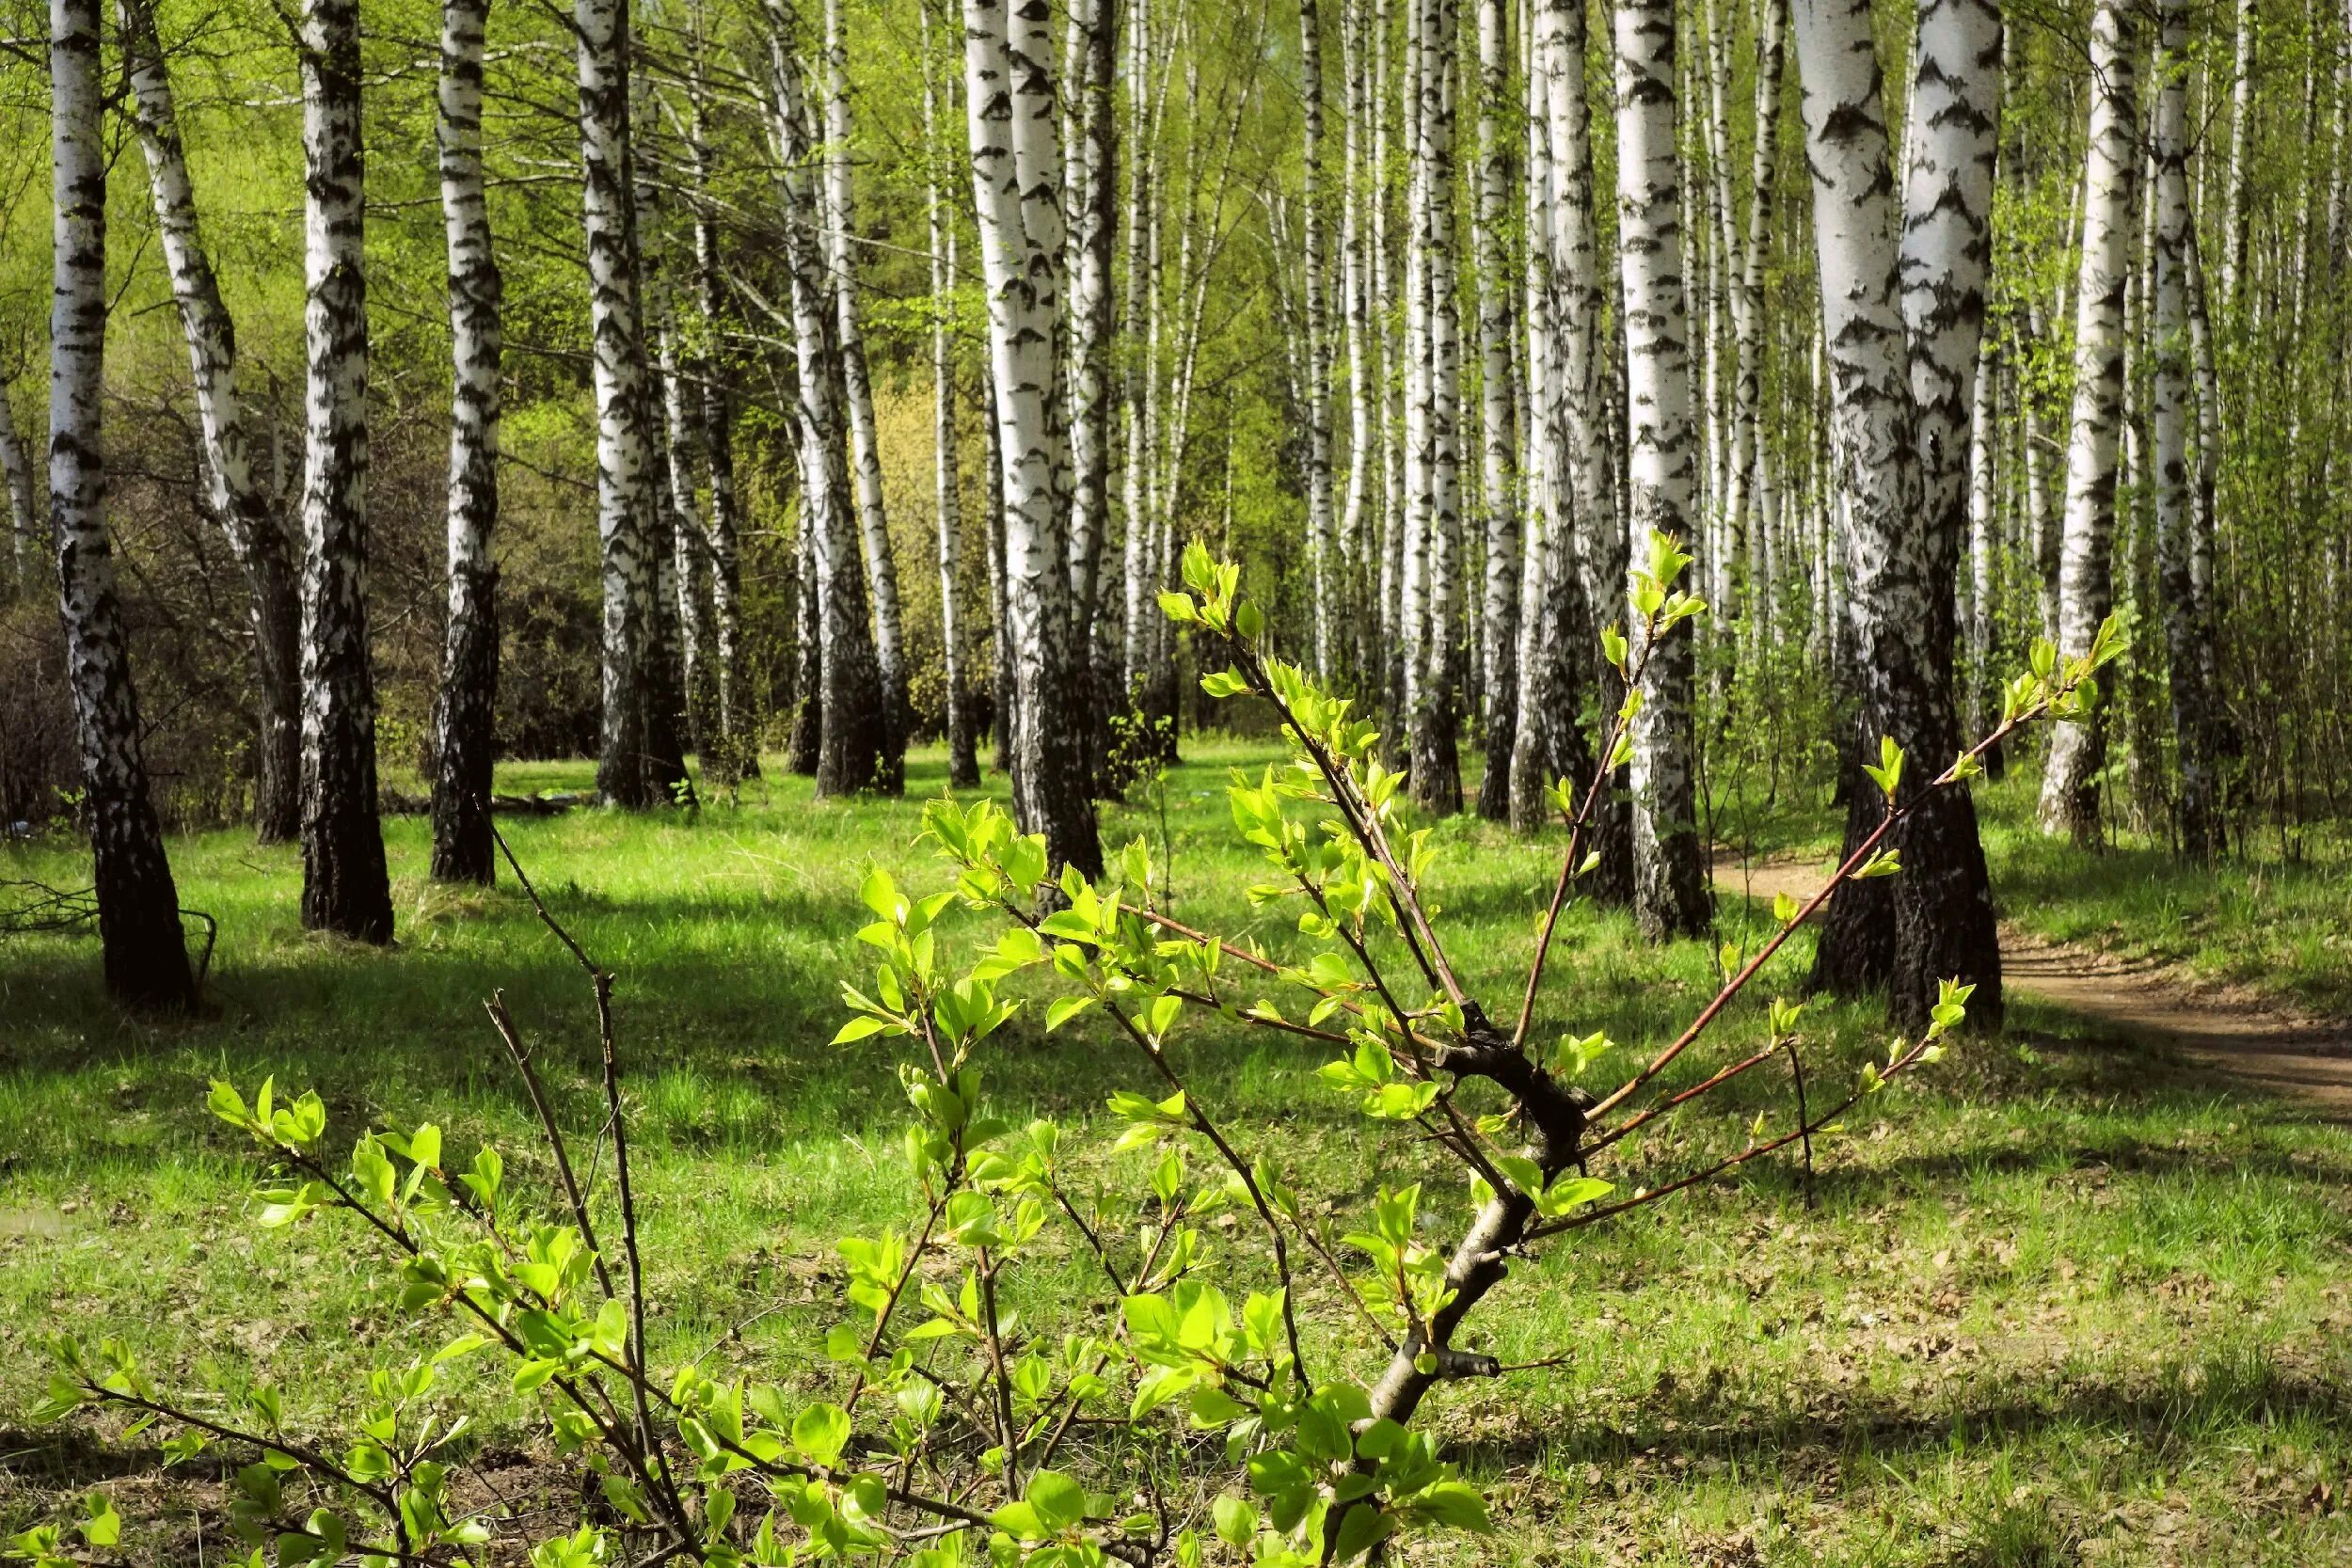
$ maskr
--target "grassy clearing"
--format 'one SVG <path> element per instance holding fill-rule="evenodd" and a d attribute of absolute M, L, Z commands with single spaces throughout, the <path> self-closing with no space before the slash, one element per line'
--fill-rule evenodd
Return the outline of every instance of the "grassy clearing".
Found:
<path fill-rule="evenodd" d="M 1445 1558 L 1534 1563 L 2036 1565 L 2352 1562 L 2352 1519 L 2334 1501 L 2352 1478 L 2352 1134 L 2096 1041 L 2027 1004 L 2004 1042 L 1976 1042 L 1848 1126 L 1811 1183 L 1779 1165 L 1550 1247 L 1473 1321 L 1506 1362 L 1566 1355 L 1564 1366 L 1444 1390 L 1431 1413 L 1459 1454 L 1498 1483 L 1503 1529 Z M 402 946 L 390 955 L 342 948 L 295 928 L 295 855 L 220 832 L 175 847 L 184 901 L 222 919 L 215 1018 L 163 1029 L 127 1022 L 103 1003 L 87 942 L 13 943 L 0 982 L 0 1528 L 15 1529 L 92 1483 L 117 1490 L 144 1561 L 198 1561 L 197 1525 L 220 1490 L 203 1476 L 157 1481 L 151 1448 L 116 1452 L 9 1423 L 40 1386 L 40 1337 L 61 1324 L 130 1337 L 157 1369 L 277 1381 L 297 1422 L 323 1430 L 356 1402 L 358 1370 L 432 1341 L 392 1323 L 341 1225 L 261 1233 L 245 1217 L 248 1165 L 199 1103 L 210 1076 L 318 1087 L 345 1137 L 365 1122 L 441 1121 L 458 1158 L 481 1139 L 525 1150 L 529 1117 L 478 1004 L 502 988 L 574 1128 L 596 1121 L 586 991 L 513 890 L 454 895 L 423 883 L 424 823 L 389 826 Z M 803 1330 L 833 1321 L 832 1240 L 902 1218 L 898 1092 L 884 1051 L 828 1049 L 865 867 L 880 861 L 909 885 L 933 886 L 912 803 L 815 804 L 803 780 L 776 779 L 735 809 L 637 821 L 595 812 L 511 824 L 516 853 L 595 954 L 616 970 L 661 1360 L 697 1353 L 758 1312 L 729 1353 L 787 1379 L 805 1376 Z M 1188 1036 L 1196 1085 L 1248 1147 L 1273 1147 L 1334 1201 L 1369 1194 L 1362 1125 L 1279 1040 L 1209 1027 Z M 1618 915 L 1573 917 L 1541 1022 L 1643 1045 L 1679 1022 L 1713 983 L 1707 945 L 1650 952 Z M 1467 819 L 1443 825 L 1451 948 L 1476 989 L 1495 995 L 1523 968 L 1547 858 Z M 1179 912 L 1279 942 L 1280 918 L 1244 904 L 1252 860 L 1230 842 L 1220 768 L 1263 752 L 1200 741 L 1168 787 Z M 1116 1045 L 1079 1028 L 1045 1038 L 1025 1018 L 987 1067 L 1002 1109 L 1083 1121 L 1135 1075 Z M 1740 1143 L 1758 1110 L 1786 1115 L 1786 1083 L 1756 1074 L 1607 1174 L 1652 1183 Z M 1817 1071 L 1834 1083 L 1883 1047 L 1863 1008 L 1815 1006 Z M 2021 893 L 2010 785 L 1992 797 L 2005 902 L 2020 919 L 2043 901 Z M 1362 1347 L 1334 1294 L 1308 1287 L 1319 1357 Z M 529 1443 L 518 1410 L 485 1390 L 486 1463 Z M 2074 897 L 2140 911 L 2151 898 L 2074 863 Z M 583 787 L 584 764 L 505 769 L 501 788 Z M 13 849 L 4 875 L 72 880 L 70 855 Z M 1721 1062 L 1761 1027 L 1748 1007 L 1692 1071 Z M 2164 884 L 2217 933 L 2241 928 L 2177 878 Z M 1074 1287 L 1049 1266 L 1023 1283 L 1041 1313 Z M 1156 815 L 1119 807 L 1105 822 L 1114 840 L 1158 829 Z M 1384 1147 L 1378 1179 L 1411 1176 L 1420 1151 Z M 910 768 L 915 795 L 943 785 L 935 753 Z M 1145 1162 L 1131 1155 L 1100 1175 L 1132 1190 Z M 1810 958 L 1800 945 L 1776 973 L 1793 990 Z M 1464 1201 L 1449 1183 L 1435 1206 L 1448 1224 Z"/>

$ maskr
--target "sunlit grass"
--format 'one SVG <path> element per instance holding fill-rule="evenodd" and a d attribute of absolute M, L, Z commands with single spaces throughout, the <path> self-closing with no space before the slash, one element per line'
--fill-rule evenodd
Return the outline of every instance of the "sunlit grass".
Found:
<path fill-rule="evenodd" d="M 2089 1042 L 2060 1015 L 2018 1006 L 2010 1042 L 1972 1042 L 1826 1143 L 1812 1180 L 1786 1163 L 1551 1246 L 1473 1319 L 1479 1342 L 1510 1361 L 1567 1358 L 1545 1370 L 1447 1388 L 1429 1413 L 1461 1457 L 1498 1484 L 1505 1529 L 1476 1551 L 1506 1562 L 2028 1564 L 2093 1561 L 2307 1563 L 2352 1560 L 2352 1521 L 2302 1500 L 2352 1470 L 2351 1138 L 2274 1101 L 2232 1099 L 2142 1054 Z M 367 1123 L 441 1122 L 456 1153 L 493 1138 L 535 1180 L 529 1115 L 480 1003 L 503 990 L 571 1127 L 589 1141 L 600 1120 L 588 991 L 514 887 L 453 894 L 424 882 L 425 824 L 388 824 L 401 944 L 389 954 L 351 948 L 298 930 L 296 855 L 222 832 L 174 844 L 183 902 L 222 921 L 210 1018 L 174 1025 L 130 1022 L 104 1003 L 87 940 L 15 941 L 0 957 L 0 1425 L 31 1400 L 44 1373 L 37 1339 L 58 1325 L 123 1334 L 175 1377 L 274 1379 L 301 1421 L 323 1428 L 357 1401 L 357 1372 L 432 1341 L 393 1321 L 355 1237 L 332 1222 L 262 1233 L 245 1216 L 251 1164 L 200 1105 L 209 1077 L 318 1087 L 342 1137 Z M 895 1146 L 903 1105 L 887 1049 L 830 1047 L 865 868 L 882 863 L 907 886 L 937 885 L 914 801 L 816 803 L 805 782 L 774 773 L 739 805 L 639 819 L 588 810 L 502 824 L 551 906 L 614 971 L 660 1358 L 695 1354 L 755 1314 L 726 1355 L 791 1381 L 815 1376 L 807 1332 L 833 1321 L 832 1240 L 903 1218 L 908 1186 Z M 1466 1200 L 1421 1147 L 1375 1143 L 1287 1040 L 1213 1025 L 1178 1037 L 1191 1082 L 1248 1147 L 1279 1153 L 1312 1191 L 1346 1206 L 1380 1181 L 1428 1176 L 1440 1225 Z M 1710 943 L 1650 950 L 1617 912 L 1572 915 L 1539 1032 L 1607 1030 L 1626 1047 L 1598 1078 L 1682 1021 L 1715 983 Z M 1434 891 L 1468 983 L 1508 1016 L 1555 854 L 1466 818 L 1438 826 L 1447 859 Z M 1220 769 L 1267 760 L 1263 747 L 1197 740 L 1167 786 L 1179 913 L 1279 945 L 1295 911 L 1246 903 L 1254 853 L 1232 844 Z M 1023 1019 L 986 1063 L 1002 1113 L 1089 1121 L 1135 1066 L 1108 1036 Z M 1617 1180 L 1651 1183 L 1741 1145 L 1756 1114 L 1788 1115 L 1787 1076 L 1760 1073 L 1630 1149 Z M 12 1433 L 0 1474 L 0 1528 L 13 1528 L 106 1472 L 44 1434 Z M 1834 1084 L 1885 1048 L 1867 1007 L 1819 1004 L 1809 1011 L 1813 1070 Z M 2017 841 L 2010 784 L 1990 800 L 2004 900 L 2019 919 L 2040 849 Z M 1368 1349 L 1327 1285 L 1301 1286 L 1319 1357 Z M 1015 1289 L 1041 1315 L 1073 1296 L 1077 1259 L 1047 1257 Z M 70 847 L 8 850 L 8 875 L 73 881 Z M 510 768 L 501 788 L 586 788 L 585 763 Z M 1758 1020 L 1743 1006 L 1693 1073 L 1753 1043 Z M 491 1438 L 528 1440 L 519 1410 L 485 1386 Z M 1141 805 L 1106 808 L 1106 837 L 1158 831 Z M 1797 990 L 1810 957 L 1801 938 L 1766 988 Z M 945 771 L 935 752 L 911 767 L 911 795 L 936 794 Z M 1246 1227 L 1215 1236 L 1244 1269 L 1260 1268 Z M 1134 1156 L 1094 1162 L 1106 1183 L 1139 1180 Z"/>

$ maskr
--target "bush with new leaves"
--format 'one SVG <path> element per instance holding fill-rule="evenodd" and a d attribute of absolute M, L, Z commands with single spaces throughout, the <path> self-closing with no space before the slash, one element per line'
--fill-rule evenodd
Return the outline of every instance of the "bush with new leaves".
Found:
<path fill-rule="evenodd" d="M 1296 910 L 1297 946 L 1279 955 L 1182 925 L 1160 907 L 1163 871 L 1138 841 L 1101 881 L 1048 866 L 1044 844 L 990 803 L 929 805 L 923 833 L 945 862 L 945 886 L 913 894 L 878 870 L 863 885 L 871 968 L 847 987 L 838 1047 L 898 1054 L 911 1209 L 904 1227 L 840 1239 L 847 1285 L 814 1385 L 779 1386 L 713 1348 L 652 1364 L 609 979 L 549 917 L 590 977 L 599 1006 L 611 1142 L 609 1189 L 585 1187 L 510 1018 L 491 1008 L 540 1117 L 560 1200 L 551 1213 L 516 1189 L 490 1147 L 457 1167 L 435 1127 L 367 1132 L 338 1161 L 319 1100 L 215 1087 L 211 1104 L 269 1160 L 259 1222 L 290 1226 L 332 1210 L 368 1232 L 400 1279 L 399 1309 L 445 1331 L 417 1358 L 374 1370 L 359 1428 L 334 1442 L 308 1435 L 265 1386 L 184 1398 L 163 1392 L 122 1343 L 62 1340 L 46 1418 L 111 1407 L 164 1430 L 174 1461 L 217 1446 L 236 1462 L 233 1526 L 258 1563 L 605 1564 L 779 1564 L 837 1555 L 940 1568 L 977 1561 L 1065 1568 L 1244 1560 L 1273 1568 L 1358 1560 L 1404 1533 L 1487 1528 L 1487 1503 L 1417 1418 L 1437 1384 L 1510 1372 L 1465 1332 L 1473 1312 L 1537 1246 L 1827 1133 L 1855 1102 L 1933 1058 L 1963 1016 L 1968 987 L 1947 984 L 1926 1034 L 1781 1122 L 1759 1116 L 1742 1148 L 1665 1182 L 1624 1193 L 1605 1174 L 1620 1142 L 1740 1076 L 1782 1062 L 1802 1075 L 1798 1006 L 1774 1000 L 1761 1043 L 1672 1093 L 1662 1077 L 1841 880 L 1900 871 L 1889 846 L 1904 757 L 1890 742 L 1876 768 L 1888 816 L 1817 898 L 1780 905 L 1776 928 L 1685 1029 L 1616 1084 L 1583 1084 L 1613 1046 L 1598 1035 L 1534 1044 L 1545 955 L 1591 859 L 1585 828 L 1623 751 L 1642 676 L 1638 657 L 1704 609 L 1677 584 L 1689 559 L 1661 538 L 1631 585 L 1637 637 L 1607 637 L 1626 696 L 1604 724 L 1596 776 L 1554 791 L 1569 834 L 1530 971 L 1507 1012 L 1465 987 L 1423 891 L 1439 853 L 1351 704 L 1272 655 L 1235 569 L 1192 547 L 1165 610 L 1229 664 L 1203 682 L 1212 696 L 1253 695 L 1281 715 L 1290 756 L 1230 788 L 1232 819 L 1266 866 L 1249 899 Z M 1267 1148 L 1248 1147 L 1187 1075 L 1181 1039 L 1197 1018 L 1281 1033 L 1299 1045 L 1299 1093 L 1337 1096 L 1379 1134 L 1432 1145 L 1459 1165 L 1466 1196 L 1386 1184 L 1343 1224 Z M 449 1466 L 466 1421 L 441 1406 L 437 1370 L 456 1357 L 498 1355 L 596 1501 L 583 1518 L 533 1541 L 527 1521 L 454 1502 Z M 1041 1003 L 1044 1030 L 1087 1029 L 1125 1053 L 1134 1076 L 1092 1123 L 1012 1125 L 990 1114 L 985 1062 L 1009 1022 Z M 2002 724 L 1927 786 L 1950 788 L 2021 724 L 2079 710 L 2090 673 L 2122 649 L 2111 627 L 2082 660 L 2044 658 L 2010 687 Z M 1025 1320 L 1004 1305 L 1013 1275 L 1075 1254 L 1098 1287 L 1059 1315 Z M 18 1538 L 18 1552 L 44 1562 L 105 1560 L 120 1524 L 100 1510 Z M 1148 1201 L 1104 1196 L 1078 1173 L 1131 1149 L 1151 1151 Z M 1302 1321 L 1300 1280 L 1311 1271 L 1363 1333 Z M 1244 1222 L 1214 1242 L 1201 1222 L 1222 1209 Z"/>

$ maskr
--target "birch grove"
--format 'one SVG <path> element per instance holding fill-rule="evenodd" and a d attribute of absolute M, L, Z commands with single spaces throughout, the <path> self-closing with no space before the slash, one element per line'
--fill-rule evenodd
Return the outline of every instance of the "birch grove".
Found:
<path fill-rule="evenodd" d="M 1003 786 L 1059 863 L 1094 866 L 1200 758 L 1267 738 L 1263 710 L 1213 705 L 1214 640 L 1162 613 L 1194 544 L 1251 572 L 1279 644 L 1373 725 L 1422 826 L 1470 809 L 1535 841 L 1559 830 L 1562 782 L 1611 764 L 1580 839 L 1599 858 L 1576 893 L 1628 909 L 1649 940 L 1736 944 L 1744 909 L 1713 893 L 1762 810 L 1800 800 L 1851 851 L 1884 821 L 1884 745 L 1901 747 L 1899 873 L 1845 888 L 1821 922 L 1813 980 L 1919 1018 L 1956 975 L 1998 1017 L 1997 823 L 2020 814 L 2067 845 L 2296 862 L 2331 845 L 2352 771 L 2352 505 L 2339 482 L 2351 406 L 2352 16 L 2329 3 L 2021 14 L 1975 0 L 1314 0 L 1228 12 L 1200 1 L 578 0 L 568 15 L 449 0 L 433 71 L 326 0 L 288 20 L 241 0 L 202 18 L 117 0 L 125 206 L 141 230 L 107 277 L 123 646 L 140 667 L 157 820 L 174 828 L 234 819 L 305 844 L 312 925 L 376 942 L 392 930 L 381 812 L 431 816 L 430 877 L 487 881 L 495 810 L 526 811 L 508 764 L 594 753 L 597 803 L 644 812 Z M 53 524 L 27 448 L 56 345 L 0 261 L 7 617 L 48 597 Z M 72 813 L 61 638 L 45 617 L 11 643 L 0 805 L 30 832 Z M 1988 751 L 1985 779 L 1924 797 L 1922 768 L 1997 726 L 2015 670 L 2086 653 L 2112 612 L 2137 630 L 2130 663 L 2059 725 Z M 1706 610 L 1648 641 L 1640 585 L 1682 554 Z M 1629 754 L 1599 749 L 1635 674 Z M 260 220 L 303 202 L 301 236 Z"/>

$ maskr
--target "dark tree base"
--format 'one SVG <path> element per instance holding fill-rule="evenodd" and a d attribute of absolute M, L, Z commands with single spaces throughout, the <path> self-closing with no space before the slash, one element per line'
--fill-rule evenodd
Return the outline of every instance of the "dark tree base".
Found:
<path fill-rule="evenodd" d="M 380 830 L 373 809 L 347 811 L 331 817 L 315 817 L 306 824 L 303 846 L 305 875 L 301 909 L 304 928 L 329 931 L 358 942 L 380 945 L 392 941 L 393 918 Z"/>
<path fill-rule="evenodd" d="M 105 985 L 110 994 L 130 1007 L 154 1011 L 183 1011 L 194 1005 L 195 993 L 177 903 L 176 888 L 162 844 L 160 826 L 142 784 L 137 798 L 94 800 L 90 807 L 95 884 Z"/>

